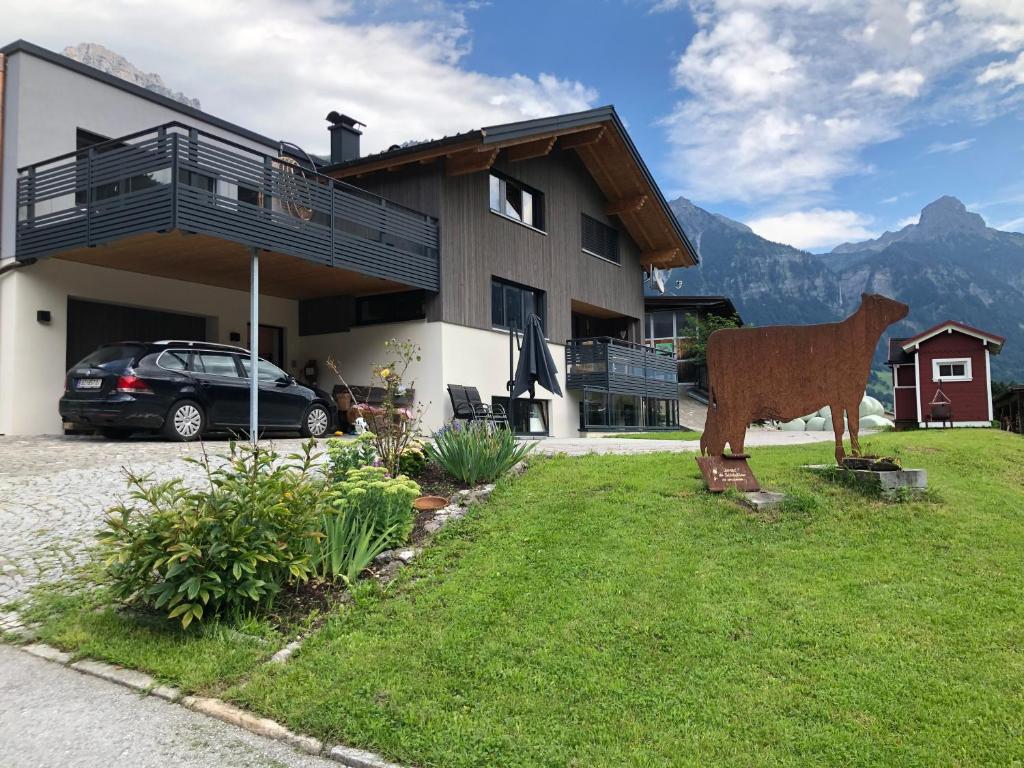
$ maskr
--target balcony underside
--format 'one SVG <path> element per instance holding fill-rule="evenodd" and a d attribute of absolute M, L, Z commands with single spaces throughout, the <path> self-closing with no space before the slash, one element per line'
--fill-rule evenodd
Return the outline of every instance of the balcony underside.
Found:
<path fill-rule="evenodd" d="M 250 249 L 243 245 L 211 236 L 173 231 L 166 233 L 146 233 L 127 237 L 99 246 L 73 249 L 54 254 L 55 258 L 132 272 L 245 291 L 249 290 Z M 272 251 L 260 251 L 260 293 L 288 299 L 303 299 L 342 295 L 366 295 L 407 290 L 409 285 L 369 276 L 341 268 L 318 264 L 303 258 Z"/>

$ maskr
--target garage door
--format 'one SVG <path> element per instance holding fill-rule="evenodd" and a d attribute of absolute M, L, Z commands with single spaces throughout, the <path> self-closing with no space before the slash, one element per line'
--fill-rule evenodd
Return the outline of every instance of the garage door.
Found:
<path fill-rule="evenodd" d="M 120 341 L 154 341 L 163 339 L 206 340 L 206 318 L 196 316 L 68 298 L 68 326 L 66 360 L 66 367 L 70 368 L 102 344 Z"/>

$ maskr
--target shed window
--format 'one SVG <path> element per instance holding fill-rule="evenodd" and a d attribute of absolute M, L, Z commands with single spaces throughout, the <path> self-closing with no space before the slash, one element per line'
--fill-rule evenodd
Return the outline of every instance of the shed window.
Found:
<path fill-rule="evenodd" d="M 489 197 L 491 210 L 503 216 L 541 230 L 544 228 L 543 197 L 542 193 L 500 173 L 492 172 L 489 181 Z"/>
<path fill-rule="evenodd" d="M 961 359 L 935 359 L 932 361 L 933 377 L 933 381 L 968 381 L 972 380 L 971 360 L 967 358 Z"/>
<path fill-rule="evenodd" d="M 591 254 L 607 259 L 616 263 L 620 263 L 619 245 L 619 234 L 617 230 L 585 214 L 581 214 L 582 218 L 581 233 L 582 249 Z"/>

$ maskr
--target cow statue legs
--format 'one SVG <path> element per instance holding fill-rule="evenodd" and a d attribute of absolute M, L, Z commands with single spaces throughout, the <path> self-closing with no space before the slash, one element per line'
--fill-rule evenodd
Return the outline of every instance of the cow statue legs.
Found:
<path fill-rule="evenodd" d="M 859 416 L 860 398 L 852 398 L 848 403 L 846 410 L 849 431 L 851 438 L 851 451 L 853 456 L 861 456 L 861 450 L 859 440 Z"/>
<path fill-rule="evenodd" d="M 831 415 L 835 440 L 835 455 L 837 464 L 841 465 L 846 454 L 845 453 L 843 442 L 844 424 L 844 409 L 840 404 L 832 403 L 830 406 Z"/>

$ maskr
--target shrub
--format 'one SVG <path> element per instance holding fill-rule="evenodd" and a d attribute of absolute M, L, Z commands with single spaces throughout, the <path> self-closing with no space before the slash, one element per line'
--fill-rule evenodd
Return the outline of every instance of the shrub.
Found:
<path fill-rule="evenodd" d="M 412 477 L 419 476 L 427 466 L 429 459 L 422 444 L 415 442 L 407 446 L 400 456 L 399 465 L 401 474 Z"/>
<path fill-rule="evenodd" d="M 411 534 L 414 522 L 412 502 L 420 493 L 419 485 L 403 475 L 393 478 L 389 477 L 385 468 L 369 466 L 349 471 L 346 480 L 332 488 L 330 503 L 336 514 L 343 513 L 354 517 L 362 530 L 364 520 L 372 520 L 370 528 L 374 537 L 385 535 L 385 548 L 405 543 Z"/>
<path fill-rule="evenodd" d="M 354 440 L 329 439 L 326 444 L 328 456 L 327 463 L 327 472 L 330 478 L 337 482 L 344 480 L 349 470 L 355 469 L 374 464 L 377 457 L 374 445 L 374 434 L 365 432 Z"/>
<path fill-rule="evenodd" d="M 509 429 L 495 427 L 484 422 L 471 422 L 464 427 L 455 422 L 432 435 L 434 444 L 426 446 L 427 455 L 454 477 L 469 485 L 496 480 L 533 451 L 537 442 L 520 442 Z"/>
<path fill-rule="evenodd" d="M 213 469 L 207 457 L 198 462 L 207 471 L 208 487 L 197 490 L 185 487 L 181 480 L 160 483 L 129 473 L 130 500 L 111 509 L 98 536 L 104 557 L 105 574 L 117 599 L 165 613 L 168 619 L 179 619 L 183 627 L 219 614 L 239 615 L 270 606 L 276 593 L 286 584 L 305 580 L 312 571 L 318 524 L 328 486 L 312 470 L 315 461 L 310 440 L 301 453 L 282 459 L 275 451 L 232 443 L 226 464 Z"/>

